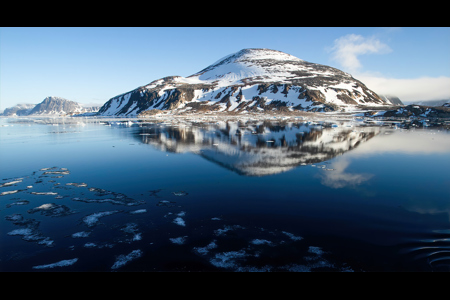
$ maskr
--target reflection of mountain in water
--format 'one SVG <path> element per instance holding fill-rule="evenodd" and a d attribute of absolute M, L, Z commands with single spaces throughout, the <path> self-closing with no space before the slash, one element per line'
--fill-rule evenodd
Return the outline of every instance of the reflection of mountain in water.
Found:
<path fill-rule="evenodd" d="M 323 162 L 352 149 L 362 142 L 369 140 L 380 132 L 380 127 L 351 127 L 347 125 L 339 127 L 333 127 L 321 124 L 307 122 L 295 123 L 288 122 L 274 123 L 263 121 L 250 123 L 234 122 L 229 121 L 194 125 L 178 125 L 152 124 L 146 127 L 141 127 L 136 137 L 144 143 L 150 144 L 163 151 L 182 153 L 183 152 L 192 152 L 198 154 L 207 159 L 242 175 L 253 176 L 260 176 L 284 172 L 301 165 Z"/>

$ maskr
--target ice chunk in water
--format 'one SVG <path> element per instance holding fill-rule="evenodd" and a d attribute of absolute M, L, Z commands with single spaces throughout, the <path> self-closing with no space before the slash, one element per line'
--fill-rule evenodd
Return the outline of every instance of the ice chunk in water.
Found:
<path fill-rule="evenodd" d="M 186 241 L 187 236 L 182 236 L 184 237 L 170 238 L 169 239 L 172 243 L 181 245 L 184 244 L 185 240 Z"/>
<path fill-rule="evenodd" d="M 120 212 L 117 210 L 113 211 L 107 211 L 95 213 L 92 214 L 84 217 L 83 220 L 83 221 L 88 227 L 92 227 L 96 225 L 99 220 L 100 217 L 102 217 L 114 214 Z"/>
<path fill-rule="evenodd" d="M 72 265 L 78 261 L 78 258 L 73 258 L 75 259 L 63 260 L 62 260 L 58 262 L 50 264 L 44 265 L 33 266 L 32 268 L 35 269 L 47 269 L 51 268 L 68 266 Z"/>
<path fill-rule="evenodd" d="M 129 262 L 138 258 L 142 256 L 142 251 L 138 249 L 133 251 L 127 255 L 120 255 L 117 257 L 115 262 L 111 268 L 112 269 L 117 269 L 125 265 Z"/>
<path fill-rule="evenodd" d="M 188 193 L 184 191 L 179 191 L 181 192 L 175 192 L 171 193 L 174 194 L 176 196 L 184 196 L 188 195 Z"/>
<path fill-rule="evenodd" d="M 82 231 L 80 232 L 79 232 L 72 234 L 72 238 L 81 238 L 88 237 L 91 233 L 92 232 Z"/>
<path fill-rule="evenodd" d="M 16 180 L 4 183 L 5 184 L 0 184 L 0 187 L 10 186 L 15 184 L 18 183 L 22 182 L 22 179 L 18 180 Z"/>
<path fill-rule="evenodd" d="M 185 221 L 180 217 L 178 217 L 174 219 L 173 223 L 174 223 L 181 226 L 186 226 Z"/>
<path fill-rule="evenodd" d="M 10 191 L 1 192 L 0 195 L 1 196 L 7 195 L 9 194 L 13 194 L 19 192 L 19 190 L 12 190 Z"/>

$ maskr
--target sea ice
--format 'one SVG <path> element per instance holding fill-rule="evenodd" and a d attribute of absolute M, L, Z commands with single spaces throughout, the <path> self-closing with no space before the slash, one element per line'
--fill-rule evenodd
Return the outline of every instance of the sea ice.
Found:
<path fill-rule="evenodd" d="M 184 191 L 179 191 L 181 192 L 175 192 L 171 193 L 174 194 L 176 196 L 184 196 L 188 195 L 188 193 Z"/>
<path fill-rule="evenodd" d="M 214 232 L 216 236 L 220 236 L 228 232 L 229 231 L 237 229 L 245 229 L 245 227 L 238 225 L 229 226 L 227 225 L 222 229 L 218 229 L 214 231 Z"/>
<path fill-rule="evenodd" d="M 252 244 L 257 245 L 272 245 L 272 242 L 264 239 L 255 239 L 251 241 Z"/>
<path fill-rule="evenodd" d="M 206 246 L 204 247 L 195 247 L 193 250 L 202 255 L 206 255 L 209 251 L 210 250 L 218 247 L 216 243 L 216 240 L 214 240 Z"/>
<path fill-rule="evenodd" d="M 132 211 L 128 212 L 131 214 L 139 214 L 147 212 L 147 210 L 145 209 L 140 209 Z"/>
<path fill-rule="evenodd" d="M 13 191 L 8 191 L 2 192 L 1 191 L 0 196 L 8 195 L 9 194 L 13 194 L 19 192 L 19 190 L 11 190 Z"/>
<path fill-rule="evenodd" d="M 7 209 L 8 208 L 15 205 L 25 205 L 29 204 L 29 201 L 27 200 L 21 200 L 14 202 L 6 205 Z"/>
<path fill-rule="evenodd" d="M 185 221 L 180 217 L 178 217 L 174 219 L 173 222 L 174 223 L 181 226 L 186 226 Z"/>
<path fill-rule="evenodd" d="M 70 186 L 81 187 L 85 187 L 88 185 L 85 183 L 66 183 L 66 185 Z"/>
<path fill-rule="evenodd" d="M 114 214 L 120 212 L 117 210 L 113 211 L 107 211 L 95 213 L 92 214 L 84 217 L 83 220 L 83 221 L 88 227 L 92 227 L 96 225 L 99 220 L 100 217 L 102 217 Z"/>
<path fill-rule="evenodd" d="M 88 237 L 91 233 L 92 232 L 82 231 L 80 232 L 79 232 L 72 234 L 72 238 L 81 238 Z"/>
<path fill-rule="evenodd" d="M 18 183 L 22 182 L 22 179 L 18 180 L 16 180 L 8 182 L 5 183 L 0 185 L 0 187 L 10 186 L 15 184 Z"/>
<path fill-rule="evenodd" d="M 302 240 L 303 238 L 299 236 L 296 236 L 291 233 L 284 231 L 281 232 L 286 235 L 293 240 L 296 241 Z"/>
<path fill-rule="evenodd" d="M 40 212 L 43 215 L 54 217 L 58 217 L 65 216 L 75 213 L 76 212 L 72 210 L 68 207 L 64 205 L 61 205 L 53 203 L 47 203 L 38 207 L 31 209 L 27 211 L 28 213 L 32 214 L 36 212 Z"/>
<path fill-rule="evenodd" d="M 31 194 L 38 195 L 58 195 L 58 193 L 54 192 L 31 192 Z"/>
<path fill-rule="evenodd" d="M 241 260 L 249 256 L 248 255 L 242 248 L 241 250 L 237 251 L 233 251 L 218 253 L 211 259 L 210 258 L 210 263 L 215 266 L 217 267 L 224 268 L 237 268 L 238 266 L 238 260 Z"/>
<path fill-rule="evenodd" d="M 325 253 L 320 247 L 310 246 L 308 250 L 309 253 L 315 254 L 319 256 Z"/>
<path fill-rule="evenodd" d="M 79 260 L 77 259 L 79 258 L 73 258 L 75 259 L 63 260 L 62 260 L 58 262 L 50 264 L 44 265 L 33 266 L 32 268 L 35 269 L 47 269 L 51 268 L 68 266 L 72 265 Z"/>
<path fill-rule="evenodd" d="M 185 240 L 186 241 L 187 236 L 183 236 L 181 237 L 173 238 L 169 238 L 169 239 L 172 243 L 181 245 L 184 244 Z"/>
<path fill-rule="evenodd" d="M 125 265 L 129 262 L 138 258 L 142 256 L 142 251 L 138 249 L 136 250 L 134 250 L 127 255 L 120 255 L 117 257 L 115 262 L 111 268 L 112 269 L 117 269 Z"/>
<path fill-rule="evenodd" d="M 138 233 L 138 225 L 135 223 L 128 223 L 123 227 L 122 226 L 121 231 L 132 235 L 132 237 L 131 239 L 127 239 L 126 242 L 138 241 L 142 239 L 142 235 L 139 231 Z"/>

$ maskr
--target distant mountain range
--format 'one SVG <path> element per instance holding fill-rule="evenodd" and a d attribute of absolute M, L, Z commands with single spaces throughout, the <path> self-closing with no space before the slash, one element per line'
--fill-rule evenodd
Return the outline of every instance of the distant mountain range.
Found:
<path fill-rule="evenodd" d="M 2 114 L 0 115 L 5 116 L 34 116 L 38 115 L 45 116 L 49 115 L 52 116 L 63 116 L 97 112 L 101 107 L 97 106 L 86 107 L 74 101 L 72 101 L 59 97 L 46 97 L 42 102 L 36 105 L 34 104 L 19 104 L 15 106 L 10 108 L 6 108 Z"/>
<path fill-rule="evenodd" d="M 450 99 L 444 99 L 440 100 L 432 100 L 424 101 L 426 100 L 416 101 L 408 101 L 404 103 L 407 105 L 413 105 L 411 104 L 426 106 L 442 106 L 445 104 L 446 104 L 450 103 Z"/>
<path fill-rule="evenodd" d="M 162 78 L 128 92 L 113 97 L 100 108 L 98 115 L 103 116 L 134 116 L 152 114 L 154 110 L 171 110 L 175 112 L 200 111 L 246 113 L 244 112 L 287 111 L 330 111 L 379 106 L 392 106 L 392 102 L 388 98 L 379 96 L 349 74 L 335 68 L 305 61 L 291 55 L 275 50 L 256 48 L 241 50 L 225 57 L 189 77 L 171 76 Z"/>

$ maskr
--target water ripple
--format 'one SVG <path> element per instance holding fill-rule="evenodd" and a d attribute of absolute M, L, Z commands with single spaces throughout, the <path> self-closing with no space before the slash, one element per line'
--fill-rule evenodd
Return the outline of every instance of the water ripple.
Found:
<path fill-rule="evenodd" d="M 408 255 L 411 255 L 413 260 L 422 261 L 430 267 L 432 271 L 450 271 L 450 229 L 446 229 L 442 230 L 434 230 L 424 237 L 413 240 L 407 243 L 401 252 Z"/>

